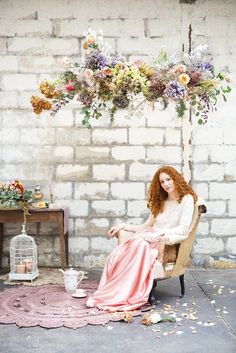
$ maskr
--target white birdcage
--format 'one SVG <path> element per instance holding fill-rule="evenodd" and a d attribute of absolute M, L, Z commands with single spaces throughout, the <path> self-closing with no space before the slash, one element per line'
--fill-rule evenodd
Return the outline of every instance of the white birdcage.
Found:
<path fill-rule="evenodd" d="M 10 243 L 10 267 L 9 280 L 29 280 L 33 281 L 39 274 L 37 264 L 37 247 L 35 241 L 32 237 L 27 235 L 25 231 L 25 225 L 23 225 L 21 234 L 13 237 Z"/>

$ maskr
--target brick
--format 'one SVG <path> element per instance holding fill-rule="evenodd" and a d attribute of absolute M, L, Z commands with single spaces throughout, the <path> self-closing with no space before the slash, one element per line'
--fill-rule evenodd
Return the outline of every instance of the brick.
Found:
<path fill-rule="evenodd" d="M 72 197 L 72 183 L 70 182 L 52 182 L 52 191 L 57 202 L 57 199 L 71 199 Z"/>
<path fill-rule="evenodd" d="M 42 143 L 42 141 L 47 141 L 47 144 L 53 144 L 55 141 L 55 133 L 54 129 L 47 128 L 26 128 L 21 131 L 21 133 L 20 142 L 23 144 L 29 144 L 38 145 Z"/>
<path fill-rule="evenodd" d="M 229 216 L 236 216 L 236 201 L 230 201 L 228 202 L 229 206 Z"/>
<path fill-rule="evenodd" d="M 25 1 L 25 0 L 21 2 L 21 6 L 17 6 L 20 4 L 17 0 L 10 0 L 12 1 L 4 0 L 6 1 L 1 1 L 1 17 L 4 18 L 9 18 L 13 19 L 20 18 L 25 19 L 32 18 L 36 18 L 36 16 L 35 3 L 33 2 Z"/>
<path fill-rule="evenodd" d="M 112 126 L 115 127 L 144 127 L 145 125 L 145 117 L 141 114 L 133 114 L 132 116 L 132 111 L 121 109 L 123 110 L 119 110 L 115 113 L 114 118 L 112 122 Z"/>
<path fill-rule="evenodd" d="M 200 222 L 197 229 L 197 235 L 202 235 L 200 236 L 207 235 L 208 237 L 209 233 L 209 223 L 207 222 L 200 221 Z"/>
<path fill-rule="evenodd" d="M 112 183 L 111 186 L 111 194 L 114 198 L 119 199 L 144 199 L 145 197 L 145 184 L 143 183 L 132 183 L 128 182 L 130 183 Z"/>
<path fill-rule="evenodd" d="M 63 200 L 61 202 L 64 207 L 69 207 L 70 217 L 84 217 L 88 216 L 88 201 L 84 200 Z"/>
<path fill-rule="evenodd" d="M 162 129 L 148 128 L 130 128 L 129 131 L 129 140 L 130 144 L 141 145 L 163 144 L 163 140 L 164 132 Z"/>
<path fill-rule="evenodd" d="M 87 27 L 87 21 L 70 18 L 71 19 L 54 19 L 53 22 L 54 33 L 56 37 L 84 37 L 84 32 Z"/>
<path fill-rule="evenodd" d="M 117 217 L 124 216 L 126 211 L 125 208 L 125 202 L 122 200 L 114 200 L 102 201 L 98 200 L 100 201 L 93 201 L 91 205 L 91 210 L 92 216 L 115 216 Z"/>
<path fill-rule="evenodd" d="M 6 54 L 7 52 L 7 39 L 3 38 L 0 38 L 0 54 Z"/>
<path fill-rule="evenodd" d="M 45 40 L 44 49 L 44 53 L 50 54 L 53 55 L 65 55 L 66 52 L 66 55 L 78 55 L 79 53 L 79 45 L 77 39 L 71 39 L 53 38 L 47 38 L 47 40 Z"/>
<path fill-rule="evenodd" d="M 4 110 L 0 111 L 0 115 L 2 118 L 2 125 L 4 129 L 11 128 L 18 128 L 22 127 L 25 128 L 26 120 L 27 122 L 27 128 L 36 128 L 41 125 L 42 127 L 44 123 L 44 121 L 42 125 L 42 120 L 37 118 L 36 117 L 33 113 L 25 110 L 16 109 L 12 110 L 8 109 L 9 110 Z M 9 91 L 7 93 L 10 95 Z"/>
<path fill-rule="evenodd" d="M 109 220 L 105 218 L 84 219 L 79 218 L 81 219 L 76 219 L 75 224 L 75 231 L 79 236 L 83 235 L 100 235 L 104 236 L 107 235 L 109 227 Z"/>
<path fill-rule="evenodd" d="M 197 127 L 199 128 L 193 133 L 193 144 L 196 145 L 219 145 L 223 143 L 223 130 L 219 128 L 208 128 L 205 126 L 201 127 Z"/>
<path fill-rule="evenodd" d="M 227 241 L 227 247 L 228 253 L 235 255 L 236 255 L 236 237 L 232 237 L 234 238 L 229 238 Z"/>
<path fill-rule="evenodd" d="M 118 144 L 127 143 L 127 133 L 126 129 L 115 129 L 111 130 L 103 129 L 96 129 L 92 131 L 92 140 L 94 144 L 104 145 L 113 144 Z"/>
<path fill-rule="evenodd" d="M 17 38 L 11 38 L 7 40 L 7 44 L 8 50 L 9 53 L 13 53 L 28 54 L 32 55 L 33 54 L 37 55 L 42 54 L 43 54 L 44 50 L 43 46 L 44 44 L 43 39 L 39 38 L 19 38 L 15 37 Z"/>
<path fill-rule="evenodd" d="M 33 73 L 51 73 L 60 72 L 62 71 L 62 67 L 60 67 L 60 61 L 54 57 L 50 56 L 35 56 L 31 55 L 31 56 L 24 55 L 19 57 L 19 70 L 20 72 Z"/>
<path fill-rule="evenodd" d="M 210 186 L 210 199 L 236 199 L 236 183 L 211 183 Z"/>
<path fill-rule="evenodd" d="M 176 129 L 171 128 L 167 128 L 164 135 L 165 137 L 165 143 L 168 145 L 180 145 L 181 141 L 181 131 L 175 128 Z"/>
<path fill-rule="evenodd" d="M 192 160 L 193 158 L 194 163 L 205 163 L 203 162 L 207 163 L 208 162 L 209 154 L 209 148 L 206 146 L 195 146 L 193 150 L 193 155 Z M 214 147 L 215 149 L 215 146 Z"/>
<path fill-rule="evenodd" d="M 236 218 L 232 219 L 223 218 L 221 219 L 214 219 L 212 220 L 211 229 L 211 233 L 214 234 L 221 236 L 226 236 L 235 235 L 236 219 Z"/>
<path fill-rule="evenodd" d="M 18 93 L 13 91 L 0 91 L 0 107 L 3 109 L 8 109 L 17 108 L 18 106 Z M 5 111 L 4 113 L 6 113 Z"/>
<path fill-rule="evenodd" d="M 115 239 L 109 239 L 101 237 L 95 237 L 91 239 L 91 246 L 92 250 L 96 251 L 100 251 L 104 252 L 109 253 L 117 246 L 117 240 Z"/>
<path fill-rule="evenodd" d="M 236 151 L 236 146 L 213 146 L 215 147 L 210 147 L 210 158 L 212 162 L 231 162 L 235 161 Z"/>
<path fill-rule="evenodd" d="M 55 149 L 54 153 L 55 161 L 61 162 L 72 162 L 74 158 L 74 152 L 73 147 L 69 146 L 56 146 Z"/>
<path fill-rule="evenodd" d="M 201 164 L 197 165 L 195 165 L 194 164 L 193 173 L 194 180 L 203 181 L 207 181 L 205 180 L 212 181 L 210 180 L 214 181 L 214 180 L 218 181 L 222 181 L 224 177 L 224 170 L 222 165 L 214 164 L 209 165 L 207 164 Z"/>
<path fill-rule="evenodd" d="M 3 128 L 1 132 L 1 139 L 0 144 L 8 145 L 13 144 L 18 144 L 20 139 L 20 133 L 19 129 L 15 128 Z"/>
<path fill-rule="evenodd" d="M 109 114 L 107 112 L 103 111 L 102 112 L 102 117 L 101 117 L 98 119 L 91 119 L 90 123 L 91 123 L 92 128 L 99 127 L 104 127 L 108 128 L 111 124 L 111 118 Z M 81 113 L 81 109 L 75 111 L 75 127 L 79 128 L 83 127 L 82 120 L 83 120 L 83 116 Z M 79 107 L 75 107 L 75 109 L 77 108 Z M 76 102 L 75 103 L 78 105 Z"/>
<path fill-rule="evenodd" d="M 222 239 L 210 238 L 205 238 L 201 239 L 197 239 L 197 243 L 194 246 L 194 250 L 193 248 L 194 253 L 203 254 L 216 254 L 222 252 L 224 248 L 224 244 Z"/>
<path fill-rule="evenodd" d="M 118 165 L 107 165 L 103 164 L 101 165 L 93 165 L 92 169 L 93 171 L 93 178 L 96 180 L 102 180 L 106 181 L 113 180 L 124 180 L 125 176 L 125 168 L 124 164 Z"/>
<path fill-rule="evenodd" d="M 57 180 L 64 181 L 75 181 L 82 180 L 80 181 L 86 180 L 89 176 L 89 171 L 88 166 L 75 165 L 67 164 L 61 164 L 63 165 L 58 165 L 56 169 L 56 176 Z"/>
<path fill-rule="evenodd" d="M 113 159 L 118 160 L 144 160 L 145 158 L 145 148 L 140 146 L 115 146 L 117 147 L 113 147 L 111 151 L 112 157 Z"/>
<path fill-rule="evenodd" d="M 235 136 L 236 132 L 235 133 L 235 128 L 233 128 L 232 126 L 228 128 L 224 128 L 223 135 L 224 133 L 224 137 L 223 140 L 225 145 L 234 145 L 236 144 L 236 140 Z"/>
<path fill-rule="evenodd" d="M 179 118 L 178 118 L 173 105 L 171 105 L 165 110 L 162 109 L 160 104 L 156 103 L 153 110 L 153 107 L 149 104 L 144 105 L 144 109 L 143 113 L 146 118 L 148 127 L 172 127 L 170 128 L 176 127 L 180 127 L 182 123 L 181 119 Z"/>
<path fill-rule="evenodd" d="M 117 51 L 122 53 L 125 55 L 132 54 L 146 54 L 156 56 L 157 54 L 157 49 L 155 48 L 160 48 L 164 46 L 168 47 L 167 46 L 172 44 L 172 50 L 175 51 L 176 49 L 179 50 L 179 43 L 177 43 L 177 39 L 174 43 L 173 38 L 169 37 L 161 38 L 153 38 L 155 39 L 145 37 L 133 38 L 125 38 L 121 37 L 123 38 L 118 38 L 117 43 Z"/>
<path fill-rule="evenodd" d="M 72 127 L 74 118 L 73 117 L 73 112 L 70 110 L 65 109 L 61 109 L 56 115 L 55 118 L 51 119 L 49 117 L 48 122 L 48 123 L 50 126 L 59 127 Z M 79 131 L 76 132 L 81 136 L 81 134 L 83 137 L 83 132 Z M 59 133 L 60 137 L 61 135 L 63 130 L 61 129 Z M 89 136 L 89 132 L 88 134 L 85 133 L 84 135 L 87 136 Z M 65 129 L 64 130 L 65 132 Z"/>
<path fill-rule="evenodd" d="M 129 167 L 129 180 L 140 181 L 150 181 L 154 175 L 157 170 L 160 166 L 156 164 L 144 164 L 136 162 L 137 163 L 132 163 Z"/>
<path fill-rule="evenodd" d="M 109 185 L 106 183 L 98 183 L 95 182 L 91 183 L 75 183 L 75 199 L 107 199 L 109 192 Z"/>
<path fill-rule="evenodd" d="M 2 76 L 2 81 L 1 79 L 2 84 L 2 88 L 5 90 L 29 90 L 36 89 L 37 87 L 37 79 L 36 75 L 30 74 L 6 74 Z"/>
<path fill-rule="evenodd" d="M 178 35 L 180 35 L 181 25 L 180 21 L 181 15 L 180 17 L 174 16 L 160 17 L 160 13 L 157 19 L 148 19 L 147 23 L 148 29 L 148 35 L 152 37 L 165 37 L 168 33 L 168 36 L 173 35 L 171 36 L 175 37 L 177 32 Z M 179 13 L 179 9 L 175 9 L 178 11 Z"/>
<path fill-rule="evenodd" d="M 76 161 L 78 161 L 84 163 L 94 162 L 95 163 L 104 162 L 102 163 L 109 162 L 109 148 L 107 147 L 92 147 L 88 146 L 84 147 L 81 146 L 76 148 Z"/>
<path fill-rule="evenodd" d="M 147 211 L 148 213 L 147 205 L 147 201 L 138 201 L 134 200 L 136 201 L 128 201 L 128 210 L 127 215 L 130 217 L 140 217 L 146 215 Z"/>
<path fill-rule="evenodd" d="M 57 143 L 60 144 L 64 144 L 68 143 L 71 145 L 86 145 L 90 144 L 90 130 L 85 128 L 77 130 L 73 128 L 63 129 L 64 128 L 59 128 L 57 134 Z"/>
<path fill-rule="evenodd" d="M 203 198 L 204 199 L 208 199 L 209 197 L 209 188 L 207 183 L 195 183 L 194 182 L 193 187 L 198 196 Z"/>
<path fill-rule="evenodd" d="M 52 34 L 52 26 L 50 20 L 44 20 L 28 19 L 11 21 L 2 19 L 0 21 L 0 35 L 5 37 L 20 36 L 48 36 Z"/>
<path fill-rule="evenodd" d="M 100 27 L 101 29 L 102 27 L 104 36 L 108 36 L 125 37 L 141 36 L 144 35 L 144 24 L 143 20 L 137 19 L 139 20 L 133 19 L 119 19 L 115 18 L 117 19 L 105 19 L 100 21 L 96 20 L 96 19 L 92 21 L 91 25 L 99 30 Z"/>
<path fill-rule="evenodd" d="M 48 170 L 48 166 L 41 166 L 39 170 L 37 172 L 37 168 L 33 167 L 31 162 L 30 164 L 24 163 L 23 165 L 19 165 L 18 164 L 17 169 L 15 164 L 4 164 L 0 169 L 0 180 L 2 181 L 6 181 L 6 182 L 12 179 L 18 178 L 19 179 L 23 182 L 27 183 L 28 181 L 29 180 L 38 182 L 42 180 L 48 180 L 49 175 Z"/>
<path fill-rule="evenodd" d="M 85 252 L 89 250 L 89 238 L 83 237 L 70 237 L 69 246 L 69 253 L 72 254 L 70 253 L 76 254 L 82 252 L 80 251 Z"/>
<path fill-rule="evenodd" d="M 166 147 L 162 146 L 159 146 L 155 147 L 148 147 L 147 150 L 147 161 L 149 162 L 166 163 L 170 163 L 172 164 L 177 163 L 181 163 L 182 159 L 181 154 L 182 156 L 182 152 L 180 147 L 168 146 Z"/>
<path fill-rule="evenodd" d="M 7 55 L 5 56 L 0 56 L 0 71 L 7 72 L 17 72 L 19 68 L 18 59 L 16 56 Z"/>
<path fill-rule="evenodd" d="M 4 155 L 4 159 L 9 163 L 19 164 L 20 163 L 31 162 L 32 160 L 32 155 L 29 150 L 29 148 L 23 146 L 19 146 L 17 149 L 15 146 L 5 146 L 4 148 L 3 146 L 2 154 Z"/>
<path fill-rule="evenodd" d="M 106 254 L 102 254 L 98 255 L 90 254 L 92 255 L 87 255 L 83 257 L 83 261 L 82 266 L 88 269 L 95 268 L 102 268 L 104 267 L 107 256 Z"/>
<path fill-rule="evenodd" d="M 205 216 L 210 217 L 222 216 L 226 214 L 226 201 L 207 201 L 207 212 Z"/>

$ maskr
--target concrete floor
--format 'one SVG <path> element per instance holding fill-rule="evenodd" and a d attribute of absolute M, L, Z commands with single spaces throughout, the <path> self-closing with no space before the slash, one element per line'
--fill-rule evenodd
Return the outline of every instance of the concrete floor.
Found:
<path fill-rule="evenodd" d="M 150 326 L 145 326 L 140 323 L 141 317 L 136 317 L 133 323 L 129 324 L 124 322 L 110 322 L 104 326 L 88 326 L 75 330 L 65 328 L 45 329 L 39 327 L 27 328 L 19 328 L 15 325 L 0 325 L 0 353 L 26 353 L 30 352 L 55 353 L 87 353 L 91 352 L 100 353 L 138 353 L 152 353 L 156 352 L 163 353 L 195 353 L 199 351 L 205 353 L 236 353 L 236 269 L 212 270 L 191 269 L 185 274 L 186 293 L 184 298 L 180 299 L 178 297 L 180 291 L 178 278 L 158 282 L 156 294 L 160 303 L 155 307 L 162 315 L 166 315 L 163 310 L 163 304 L 169 304 L 176 310 L 178 321 L 174 323 L 161 323 Z M 101 272 L 90 272 L 89 278 L 99 278 Z M 192 310 L 196 311 L 194 320 L 185 317 Z M 4 285 L 0 283 L 0 290 L 4 289 Z"/>

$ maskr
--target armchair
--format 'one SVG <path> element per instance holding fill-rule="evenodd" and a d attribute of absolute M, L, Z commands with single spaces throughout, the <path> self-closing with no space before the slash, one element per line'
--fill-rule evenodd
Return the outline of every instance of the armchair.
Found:
<path fill-rule="evenodd" d="M 185 293 L 184 273 L 189 261 L 198 225 L 200 220 L 201 214 L 206 213 L 207 209 L 202 199 L 201 199 L 196 203 L 192 223 L 190 229 L 189 236 L 185 240 L 180 243 L 169 246 L 170 245 L 165 245 L 164 249 L 163 264 L 163 268 L 160 272 L 160 266 L 155 265 L 153 286 L 149 296 L 149 303 L 153 304 L 156 301 L 155 296 L 155 289 L 158 280 L 167 279 L 173 277 L 179 277 L 181 289 L 181 297 L 183 297 Z M 118 237 L 118 244 L 121 244 L 127 240 L 131 236 L 132 236 L 130 232 L 124 231 L 120 231 Z"/>

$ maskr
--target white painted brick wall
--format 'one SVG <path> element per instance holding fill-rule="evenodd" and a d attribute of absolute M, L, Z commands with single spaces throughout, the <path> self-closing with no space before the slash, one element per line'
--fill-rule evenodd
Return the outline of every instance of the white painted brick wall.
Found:
<path fill-rule="evenodd" d="M 112 183 L 111 186 L 111 194 L 113 198 L 118 199 L 125 199 L 123 200 L 130 199 L 144 199 L 145 197 L 145 184 L 143 183 L 134 183 L 128 182 L 130 183 Z"/>
<path fill-rule="evenodd" d="M 93 176 L 94 180 L 108 181 L 119 180 L 124 180 L 125 178 L 125 165 L 123 164 L 119 165 L 93 165 L 92 169 L 93 171 Z"/>
<path fill-rule="evenodd" d="M 57 180 L 63 181 L 72 181 L 85 180 L 88 178 L 89 174 L 89 170 L 88 166 L 75 165 L 67 164 L 58 165 L 58 166 L 56 170 L 56 176 Z"/>
<path fill-rule="evenodd" d="M 72 61 L 80 60 L 83 34 L 89 26 L 103 31 L 105 38 L 114 51 L 121 51 L 129 61 L 140 59 L 147 61 L 163 48 L 170 52 L 181 53 L 183 43 L 188 43 L 188 27 L 191 22 L 193 29 L 193 46 L 205 42 L 209 44 L 209 51 L 213 53 L 216 70 L 226 70 L 234 77 L 236 72 L 236 36 L 235 7 L 233 1 L 204 1 L 193 4 L 176 4 L 163 0 L 148 3 L 142 0 L 135 3 L 131 1 L 100 0 L 98 6 L 75 0 L 28 1 L 6 0 L 1 2 L 0 23 L 0 181 L 7 181 L 17 177 L 30 187 L 40 182 L 46 198 L 49 192 L 49 179 L 51 178 L 56 201 L 70 207 L 70 229 L 69 248 L 71 261 L 77 266 L 103 266 L 107 254 L 116 246 L 116 241 L 109 241 L 105 235 L 112 224 L 123 222 L 142 223 L 148 214 L 145 197 L 151 177 L 162 164 L 171 164 L 182 172 L 182 119 L 177 118 L 174 107 L 170 105 L 164 112 L 160 104 L 147 104 L 133 113 L 128 110 L 119 110 L 112 121 L 106 111 L 102 119 L 94 121 L 92 130 L 83 128 L 80 108 L 76 101 L 68 105 L 54 118 L 50 118 L 47 112 L 38 117 L 33 114 L 30 103 L 31 95 L 39 93 L 38 84 L 42 79 L 55 79 L 63 69 L 60 64 L 63 57 L 68 55 Z M 234 80 L 231 84 L 233 90 L 226 105 L 220 98 L 217 111 L 210 114 L 208 125 L 198 126 L 194 115 L 192 141 L 193 145 L 192 184 L 199 195 L 207 200 L 208 214 L 202 217 L 192 259 L 202 263 L 211 257 L 224 256 L 236 253 L 236 141 L 235 107 L 236 93 Z M 53 242 L 46 239 L 47 232 L 57 230 L 42 226 L 42 237 L 41 248 L 40 263 L 47 264 L 58 260 L 59 247 L 58 238 Z M 4 242 L 4 264 L 8 263 L 9 242 Z M 8 235 L 14 235 L 16 229 L 10 226 Z M 31 231 L 36 235 L 36 228 L 31 224 Z"/>
<path fill-rule="evenodd" d="M 148 128 L 130 128 L 129 133 L 129 142 L 130 144 L 139 145 L 154 145 L 158 144 L 159 145 L 163 143 L 164 130 L 160 129 Z"/>
<path fill-rule="evenodd" d="M 84 183 L 80 182 L 82 183 L 75 183 L 75 199 L 81 199 L 79 198 L 86 199 L 107 199 L 108 197 L 109 189 L 109 185 L 106 183 L 95 183 L 97 182 L 89 183 Z"/>

